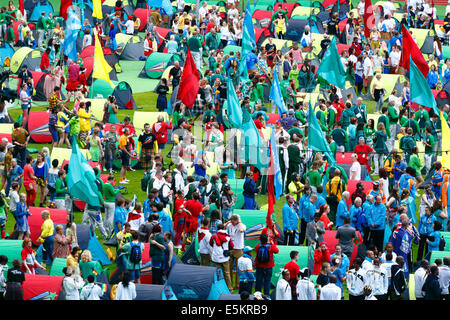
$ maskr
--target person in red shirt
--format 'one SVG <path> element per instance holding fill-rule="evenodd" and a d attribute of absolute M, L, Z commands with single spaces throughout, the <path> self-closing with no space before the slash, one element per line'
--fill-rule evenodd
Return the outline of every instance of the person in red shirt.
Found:
<path fill-rule="evenodd" d="M 268 238 L 268 243 L 271 244 L 277 244 L 278 238 L 280 238 L 280 234 L 275 226 L 275 222 L 272 218 L 272 226 L 270 227 L 266 225 L 266 226 L 261 232 L 261 234 L 265 234 Z"/>
<path fill-rule="evenodd" d="M 41 59 L 40 68 L 42 72 L 47 73 L 48 71 L 50 62 L 49 61 L 49 56 L 51 49 L 49 48 L 47 48 L 45 52 L 42 55 Z"/>
<path fill-rule="evenodd" d="M 330 208 L 328 204 L 322 204 L 319 209 L 320 215 L 321 213 L 320 221 L 324 222 L 325 230 L 331 230 L 332 227 L 334 223 L 329 219 L 328 215 L 330 212 Z"/>
<path fill-rule="evenodd" d="M 374 151 L 375 150 L 365 143 L 364 137 L 360 137 L 359 140 L 359 144 L 355 146 L 355 150 L 354 151 L 358 156 L 358 161 L 361 165 L 365 165 L 367 168 L 367 173 L 370 173 L 371 169 L 370 165 L 368 160 L 372 155 L 368 153 L 373 153 Z"/>
<path fill-rule="evenodd" d="M 80 68 L 80 74 L 78 80 L 79 85 L 80 89 L 80 90 L 85 97 L 88 91 L 87 86 L 87 81 L 85 71 L 87 70 L 84 68 Z"/>
<path fill-rule="evenodd" d="M 289 282 L 292 292 L 292 300 L 297 300 L 296 288 L 297 282 L 297 276 L 300 272 L 300 269 L 297 263 L 297 262 L 299 258 L 299 252 L 294 250 L 290 252 L 290 255 L 291 261 L 285 264 L 284 269 L 290 270 L 289 271 L 290 277 Z"/>
<path fill-rule="evenodd" d="M 168 141 L 168 129 L 172 129 L 172 125 L 173 124 L 164 122 L 164 116 L 160 115 L 157 122 L 153 124 L 152 128 L 152 132 L 154 133 L 157 139 L 159 149 L 164 149 L 165 145 Z"/>
<path fill-rule="evenodd" d="M 185 202 L 185 209 L 189 215 L 186 222 L 185 228 L 184 230 L 188 237 L 189 236 L 195 234 L 198 228 L 199 222 L 199 217 L 203 210 L 203 206 L 201 202 L 199 201 L 200 199 L 200 195 L 198 192 L 194 192 L 193 195 L 193 199 L 189 200 Z"/>
<path fill-rule="evenodd" d="M 184 195 L 184 191 L 179 189 L 176 193 L 176 198 L 174 204 L 174 209 L 173 230 L 175 231 L 174 244 L 174 248 L 178 249 L 182 247 L 180 245 L 182 234 L 185 228 L 186 222 L 189 217 L 186 211 L 183 210 L 185 202 Z M 184 240 L 183 243 L 184 246 Z"/>
<path fill-rule="evenodd" d="M 264 117 L 261 113 L 254 121 L 255 125 L 258 130 L 264 128 L 265 128 Z"/>
<path fill-rule="evenodd" d="M 322 264 L 325 262 L 331 262 L 330 253 L 325 242 L 321 242 L 319 245 L 319 248 L 316 249 L 314 253 L 314 261 L 313 274 L 315 275 L 319 275 L 321 271 Z"/>
<path fill-rule="evenodd" d="M 256 271 L 255 276 L 256 280 L 255 287 L 255 291 L 261 291 L 263 287 L 264 290 L 264 294 L 269 296 L 270 292 L 271 279 L 274 265 L 274 259 L 273 254 L 278 254 L 279 250 L 275 244 L 268 243 L 268 237 L 264 234 L 260 234 L 260 244 L 256 245 L 255 250 L 256 254 L 255 263 Z"/>

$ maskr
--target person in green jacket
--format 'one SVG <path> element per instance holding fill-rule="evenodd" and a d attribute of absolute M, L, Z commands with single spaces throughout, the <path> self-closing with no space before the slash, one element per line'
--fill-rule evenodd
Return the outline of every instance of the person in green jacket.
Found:
<path fill-rule="evenodd" d="M 46 18 L 46 13 L 47 12 L 43 11 L 36 24 L 36 28 L 38 35 L 38 46 L 39 50 L 44 51 L 43 43 L 44 44 L 46 44 L 46 41 L 48 37 L 49 26 L 51 26 L 51 21 L 47 16 Z"/>
<path fill-rule="evenodd" d="M 382 114 L 378 119 L 377 128 L 379 123 L 383 123 L 385 126 L 388 139 L 390 139 L 392 138 L 390 128 L 390 121 L 388 115 L 388 109 L 387 107 L 383 107 L 382 110 Z M 392 150 L 394 144 L 392 143 L 390 150 Z"/>
<path fill-rule="evenodd" d="M 4 7 L 0 9 L 0 25 L 1 39 L 5 41 L 6 41 L 5 35 L 6 33 L 8 23 L 8 19 L 13 20 L 14 20 L 14 17 L 9 13 L 7 12 L 5 7 Z"/>
<path fill-rule="evenodd" d="M 329 102 L 327 102 L 328 109 L 327 110 L 327 125 L 330 129 L 334 127 L 336 123 L 336 119 L 337 111 L 335 107 Z"/>
<path fill-rule="evenodd" d="M 416 170 L 416 177 L 417 182 L 416 186 L 416 190 L 419 190 L 420 186 L 424 183 L 424 179 L 422 178 L 421 171 L 422 167 L 423 169 L 423 165 L 421 162 L 419 158 L 419 154 L 418 153 L 419 151 L 417 146 L 412 147 L 412 152 L 409 159 L 408 166 Z"/>
<path fill-rule="evenodd" d="M 313 192 L 316 192 L 316 188 L 320 185 L 322 185 L 322 177 L 318 170 L 320 166 L 320 164 L 318 161 L 314 161 L 311 168 L 308 172 L 303 175 L 303 178 L 308 182 L 311 187 L 313 187 Z"/>
<path fill-rule="evenodd" d="M 305 110 L 300 102 L 299 104 L 295 104 L 295 118 L 303 125 L 307 122 L 307 118 Z"/>
<path fill-rule="evenodd" d="M 337 144 L 336 143 L 330 135 L 326 135 L 326 139 L 328 144 L 329 144 L 331 153 L 333 154 L 334 159 L 336 159 L 337 148 Z"/>
<path fill-rule="evenodd" d="M 428 112 L 423 105 L 419 105 L 419 110 L 416 111 L 414 119 L 418 124 L 420 129 L 420 134 L 422 137 L 422 134 L 425 129 L 425 123 L 429 121 L 429 114 Z"/>
<path fill-rule="evenodd" d="M 435 153 L 436 140 L 432 133 L 433 130 L 431 126 L 427 126 L 425 129 L 425 136 L 423 140 L 422 141 L 425 146 L 424 160 L 425 164 L 426 172 L 425 174 L 427 174 L 431 168 L 433 157 Z"/>
<path fill-rule="evenodd" d="M 265 100 L 264 97 L 264 87 L 268 87 L 268 85 L 265 81 L 264 77 L 260 77 L 256 86 L 257 92 L 258 101 L 263 104 Z"/>
<path fill-rule="evenodd" d="M 66 183 L 65 182 L 66 172 L 62 169 L 58 171 L 58 177 L 55 183 L 55 204 L 57 209 L 67 209 L 65 206 L 65 200 L 67 191 L 68 192 Z"/>
<path fill-rule="evenodd" d="M 195 29 L 192 35 L 187 41 L 187 43 L 193 59 L 198 71 L 201 71 L 202 65 L 202 55 L 201 51 L 202 47 L 202 44 L 198 37 L 198 33 Z"/>
<path fill-rule="evenodd" d="M 345 105 L 345 109 L 342 113 L 340 119 L 341 124 L 342 122 L 342 128 L 343 130 L 347 130 L 347 129 L 350 124 L 350 119 L 355 116 L 354 112 L 353 112 L 351 103 L 346 103 Z"/>
<path fill-rule="evenodd" d="M 391 135 L 391 139 L 394 139 L 394 141 L 397 134 L 397 125 L 399 118 L 399 113 L 398 113 L 396 108 L 395 107 L 395 102 L 393 101 L 391 101 L 388 106 L 388 110 L 389 124 L 390 128 L 389 128 Z"/>
<path fill-rule="evenodd" d="M 210 32 L 206 34 L 205 41 L 206 46 L 209 52 L 210 51 L 214 51 L 218 50 L 219 46 L 219 41 L 216 33 L 215 28 L 212 28 Z"/>
<path fill-rule="evenodd" d="M 104 220 L 104 226 L 106 231 L 108 235 L 112 235 L 114 230 L 114 224 L 113 226 L 115 209 L 116 196 L 120 193 L 120 189 L 114 189 L 113 182 L 114 184 L 114 175 L 110 174 L 107 179 L 107 183 L 103 184 L 102 188 L 102 192 L 104 197 L 104 207 L 105 211 Z"/>
<path fill-rule="evenodd" d="M 319 110 L 316 112 L 316 116 L 320 124 L 320 126 L 323 132 L 327 133 L 328 132 L 328 128 L 326 122 L 326 117 L 325 112 L 326 108 L 325 104 L 322 104 L 319 106 Z"/>
<path fill-rule="evenodd" d="M 287 91 L 286 91 L 290 84 L 289 83 L 289 77 L 287 73 L 286 73 L 284 74 L 283 75 L 283 79 L 280 83 L 280 88 L 282 95 L 284 101 L 286 101 L 287 97 Z"/>
<path fill-rule="evenodd" d="M 313 92 L 316 85 L 315 75 L 311 72 L 310 67 L 304 64 L 303 64 L 300 70 L 297 78 L 298 82 L 298 87 L 301 92 L 309 92 L 307 93 Z"/>
<path fill-rule="evenodd" d="M 335 127 L 330 133 L 337 145 L 337 151 L 340 152 L 345 152 L 346 148 L 347 145 L 349 141 L 348 136 L 346 131 L 342 129 L 341 124 L 341 122 L 337 122 L 339 123 L 336 123 Z"/>
<path fill-rule="evenodd" d="M 288 135 L 289 133 L 290 137 L 293 137 L 293 134 L 297 134 L 295 135 L 299 136 L 301 135 L 304 136 L 304 132 L 303 131 L 300 127 L 298 122 L 294 122 L 292 128 L 288 130 Z"/>
<path fill-rule="evenodd" d="M 384 168 L 384 157 L 388 152 L 386 145 L 387 137 L 386 129 L 383 123 L 379 123 L 377 129 L 378 129 L 373 135 L 373 148 L 375 151 L 374 160 L 375 166 L 374 171 L 375 169 L 374 174 L 379 174 L 379 168 Z"/>
<path fill-rule="evenodd" d="M 414 138 L 413 137 L 413 129 L 409 127 L 407 130 L 407 135 L 404 136 L 400 139 L 399 146 L 404 152 L 405 154 L 405 160 L 408 164 L 409 163 L 409 159 L 412 152 L 413 147 L 416 146 L 416 142 Z"/>
<path fill-rule="evenodd" d="M 413 132 L 413 136 L 416 140 L 420 138 L 420 130 L 419 123 L 415 120 L 415 116 L 414 113 L 411 112 L 408 120 L 402 127 L 408 128 L 412 128 Z"/>

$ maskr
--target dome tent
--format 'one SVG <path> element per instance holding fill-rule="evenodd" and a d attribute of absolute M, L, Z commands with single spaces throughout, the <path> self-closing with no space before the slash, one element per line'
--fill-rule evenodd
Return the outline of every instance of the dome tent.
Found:
<path fill-rule="evenodd" d="M 139 61 L 142 56 L 144 56 L 144 45 L 142 39 L 138 36 L 129 35 L 121 33 L 117 33 L 116 38 L 117 46 L 122 46 L 122 50 L 119 58 L 123 60 Z"/>
<path fill-rule="evenodd" d="M 28 47 L 20 47 L 14 54 L 11 59 L 10 68 L 11 72 L 17 74 L 20 70 L 23 65 L 27 66 L 28 70 L 32 71 L 36 70 L 40 68 L 41 56 L 41 52 L 38 50 L 34 50 Z"/>
<path fill-rule="evenodd" d="M 158 52 L 154 52 L 148 56 L 144 66 L 141 72 L 140 71 L 139 77 L 149 77 L 147 78 L 157 79 L 161 77 L 164 71 L 168 66 L 173 65 L 175 61 L 182 61 L 178 54 L 171 54 Z"/>
<path fill-rule="evenodd" d="M 0 67 L 4 67 L 4 63 L 7 58 L 11 59 L 15 52 L 12 46 L 6 42 L 1 42 L 0 45 Z"/>
<path fill-rule="evenodd" d="M 138 108 L 134 100 L 131 87 L 127 82 L 123 81 L 122 81 L 117 84 L 112 93 L 112 94 L 116 99 L 116 103 L 120 110 L 121 109 L 136 109 Z"/>
<path fill-rule="evenodd" d="M 49 1 L 45 0 L 35 1 L 37 0 L 32 0 L 26 2 L 30 3 L 31 1 L 31 8 L 29 3 L 28 7 L 32 10 L 28 10 L 26 6 L 25 8 L 27 11 L 28 17 L 28 21 L 37 21 L 41 16 L 41 12 L 45 12 L 47 17 L 49 13 L 55 14 L 52 4 Z"/>

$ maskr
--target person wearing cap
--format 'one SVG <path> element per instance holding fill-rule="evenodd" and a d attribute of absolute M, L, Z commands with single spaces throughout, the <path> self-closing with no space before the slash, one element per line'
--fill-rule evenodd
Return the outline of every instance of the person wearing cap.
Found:
<path fill-rule="evenodd" d="M 373 188 L 367 192 L 367 195 L 372 195 L 374 198 L 375 200 L 376 196 L 380 196 L 382 200 L 383 203 L 387 202 L 386 201 L 386 196 L 383 191 L 382 191 L 380 187 L 380 183 L 378 181 L 374 181 L 373 184 Z"/>
<path fill-rule="evenodd" d="M 292 300 L 292 296 L 291 287 L 289 284 L 290 274 L 289 270 L 285 269 L 283 269 L 281 273 L 282 277 L 277 283 L 276 288 L 276 296 L 275 300 Z"/>
<path fill-rule="evenodd" d="M 253 272 L 253 261 L 252 254 L 253 248 L 246 246 L 243 250 L 243 254 L 237 261 L 237 271 L 239 278 L 239 294 L 245 291 L 252 292 L 253 286 L 255 282 L 255 276 Z"/>

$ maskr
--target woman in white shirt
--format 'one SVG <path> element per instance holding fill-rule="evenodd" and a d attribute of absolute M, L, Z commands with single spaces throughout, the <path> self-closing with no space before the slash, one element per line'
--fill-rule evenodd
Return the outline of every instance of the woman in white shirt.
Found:
<path fill-rule="evenodd" d="M 86 28 L 84 32 L 84 34 L 85 34 L 83 38 L 82 49 L 86 48 L 88 46 L 92 45 L 92 36 L 90 34 L 90 29 L 88 28 Z"/>
<path fill-rule="evenodd" d="M 118 284 L 115 297 L 115 300 L 134 300 L 136 297 L 136 288 L 134 283 L 130 281 L 130 275 L 128 271 L 127 271 L 123 273 L 123 276 L 122 281 Z"/>
<path fill-rule="evenodd" d="M 222 48 L 226 47 L 231 34 L 228 28 L 226 21 L 222 21 L 220 29 L 221 37 L 221 42 Z"/>
<path fill-rule="evenodd" d="M 62 270 L 65 275 L 63 282 L 63 288 L 65 292 L 65 299 L 68 300 L 80 300 L 79 290 L 83 287 L 84 283 L 83 279 L 79 276 L 73 276 L 72 273 L 73 273 L 71 267 L 66 267 Z"/>

